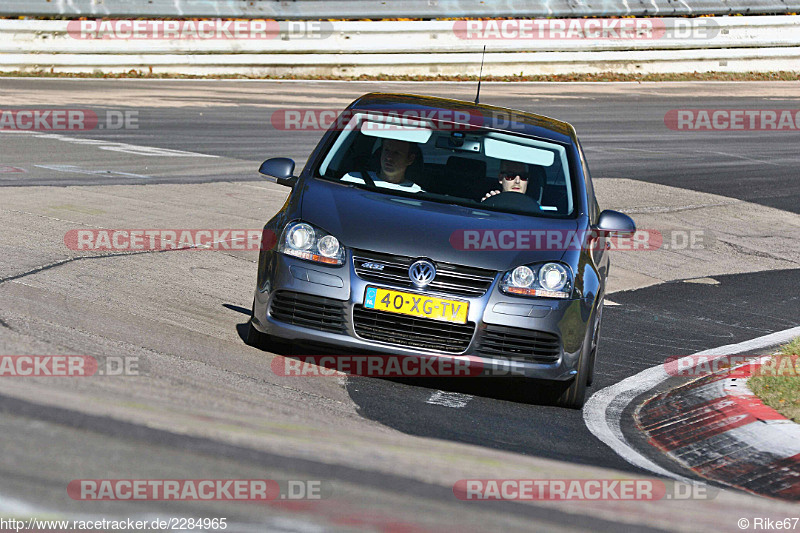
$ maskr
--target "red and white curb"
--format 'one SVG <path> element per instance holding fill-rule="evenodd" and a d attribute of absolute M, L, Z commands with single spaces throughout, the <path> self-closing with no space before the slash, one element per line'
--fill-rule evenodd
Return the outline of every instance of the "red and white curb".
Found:
<path fill-rule="evenodd" d="M 665 369 L 664 364 L 651 367 L 596 392 L 588 399 L 583 409 L 584 422 L 591 433 L 629 463 L 655 474 L 689 483 L 692 481 L 657 464 L 630 443 L 622 430 L 622 417 L 629 405 L 640 396 L 654 389 L 672 376 Z M 687 360 L 695 360 L 699 356 L 720 356 L 746 353 L 786 343 L 800 335 L 800 326 L 798 326 L 745 341 L 702 351 L 689 356 Z M 674 363 L 680 367 L 681 359 Z"/>
<path fill-rule="evenodd" d="M 800 427 L 763 403 L 747 386 L 747 379 L 770 356 L 765 356 L 739 367 L 701 378 L 691 383 L 657 395 L 638 407 L 635 416 L 636 424 L 647 436 L 652 444 L 687 468 L 706 478 L 758 494 L 800 502 Z"/>

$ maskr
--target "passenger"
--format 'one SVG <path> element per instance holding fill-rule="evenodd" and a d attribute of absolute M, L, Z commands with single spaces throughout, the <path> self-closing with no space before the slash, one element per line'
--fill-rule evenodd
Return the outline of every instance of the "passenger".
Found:
<path fill-rule="evenodd" d="M 424 191 L 421 187 L 405 176 L 407 169 L 415 162 L 416 154 L 411 142 L 390 139 L 385 139 L 382 144 L 380 160 L 380 172 L 368 170 L 369 176 L 377 187 L 392 189 L 415 193 Z M 364 184 L 364 180 L 360 172 L 351 172 L 342 177 L 341 181 Z"/>

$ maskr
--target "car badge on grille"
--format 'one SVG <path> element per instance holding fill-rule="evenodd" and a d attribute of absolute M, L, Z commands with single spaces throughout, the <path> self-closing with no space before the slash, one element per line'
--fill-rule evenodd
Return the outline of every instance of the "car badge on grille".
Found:
<path fill-rule="evenodd" d="M 418 260 L 409 267 L 409 278 L 416 287 L 424 287 L 430 284 L 436 276 L 436 268 L 430 261 L 424 260 Z"/>
<path fill-rule="evenodd" d="M 362 268 L 379 271 L 383 271 L 385 267 L 385 265 L 377 263 L 371 262 L 366 262 L 361 265 Z"/>

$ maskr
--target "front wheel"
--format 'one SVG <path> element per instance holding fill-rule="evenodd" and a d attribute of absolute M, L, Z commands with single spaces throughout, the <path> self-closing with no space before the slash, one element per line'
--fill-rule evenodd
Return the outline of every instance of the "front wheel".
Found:
<path fill-rule="evenodd" d="M 248 323 L 248 328 L 245 341 L 247 345 L 264 350 L 266 347 L 268 336 L 256 329 L 253 323 L 253 317 L 251 313 L 251 317 Z"/>
<path fill-rule="evenodd" d="M 587 386 L 591 386 L 594 381 L 596 360 L 599 344 L 602 319 L 603 306 L 604 300 L 601 300 L 598 306 L 597 313 L 597 317 L 595 321 L 594 332 L 592 339 L 590 363 L 589 364 L 589 371 L 587 379 Z"/>
<path fill-rule="evenodd" d="M 254 325 L 255 299 L 251 311 L 251 317 L 248 323 L 248 329 L 245 340 L 246 344 L 264 351 L 269 351 L 274 353 L 285 354 L 292 352 L 292 346 L 291 342 L 279 340 L 258 330 Z"/>
<path fill-rule="evenodd" d="M 555 405 L 573 409 L 581 409 L 585 403 L 587 385 L 593 376 L 593 364 L 592 353 L 593 341 L 595 330 L 594 326 L 588 326 L 580 353 L 579 361 L 577 367 L 577 373 L 568 387 L 564 390 L 560 391 L 560 395 L 555 399 Z M 594 318 L 589 324 L 596 324 L 596 318 Z M 595 310 L 595 317 L 598 316 L 598 310 Z"/>

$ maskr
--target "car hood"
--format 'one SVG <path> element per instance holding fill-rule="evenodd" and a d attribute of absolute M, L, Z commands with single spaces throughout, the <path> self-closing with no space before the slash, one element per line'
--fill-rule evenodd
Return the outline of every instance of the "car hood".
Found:
<path fill-rule="evenodd" d="M 565 255 L 563 250 L 528 250 L 500 249 L 500 245 L 492 246 L 492 240 L 485 237 L 485 230 L 492 230 L 495 237 L 500 230 L 510 230 L 522 233 L 538 230 L 558 230 L 565 232 L 577 229 L 579 224 L 577 219 L 550 219 L 510 214 L 391 195 L 325 181 L 320 179 L 312 179 L 303 184 L 301 215 L 303 219 L 336 236 L 345 247 L 412 257 L 426 257 L 432 260 L 459 264 L 500 271 L 528 263 L 560 260 Z M 465 242 L 465 231 L 471 232 Z M 506 236 L 505 247 L 510 242 Z"/>

